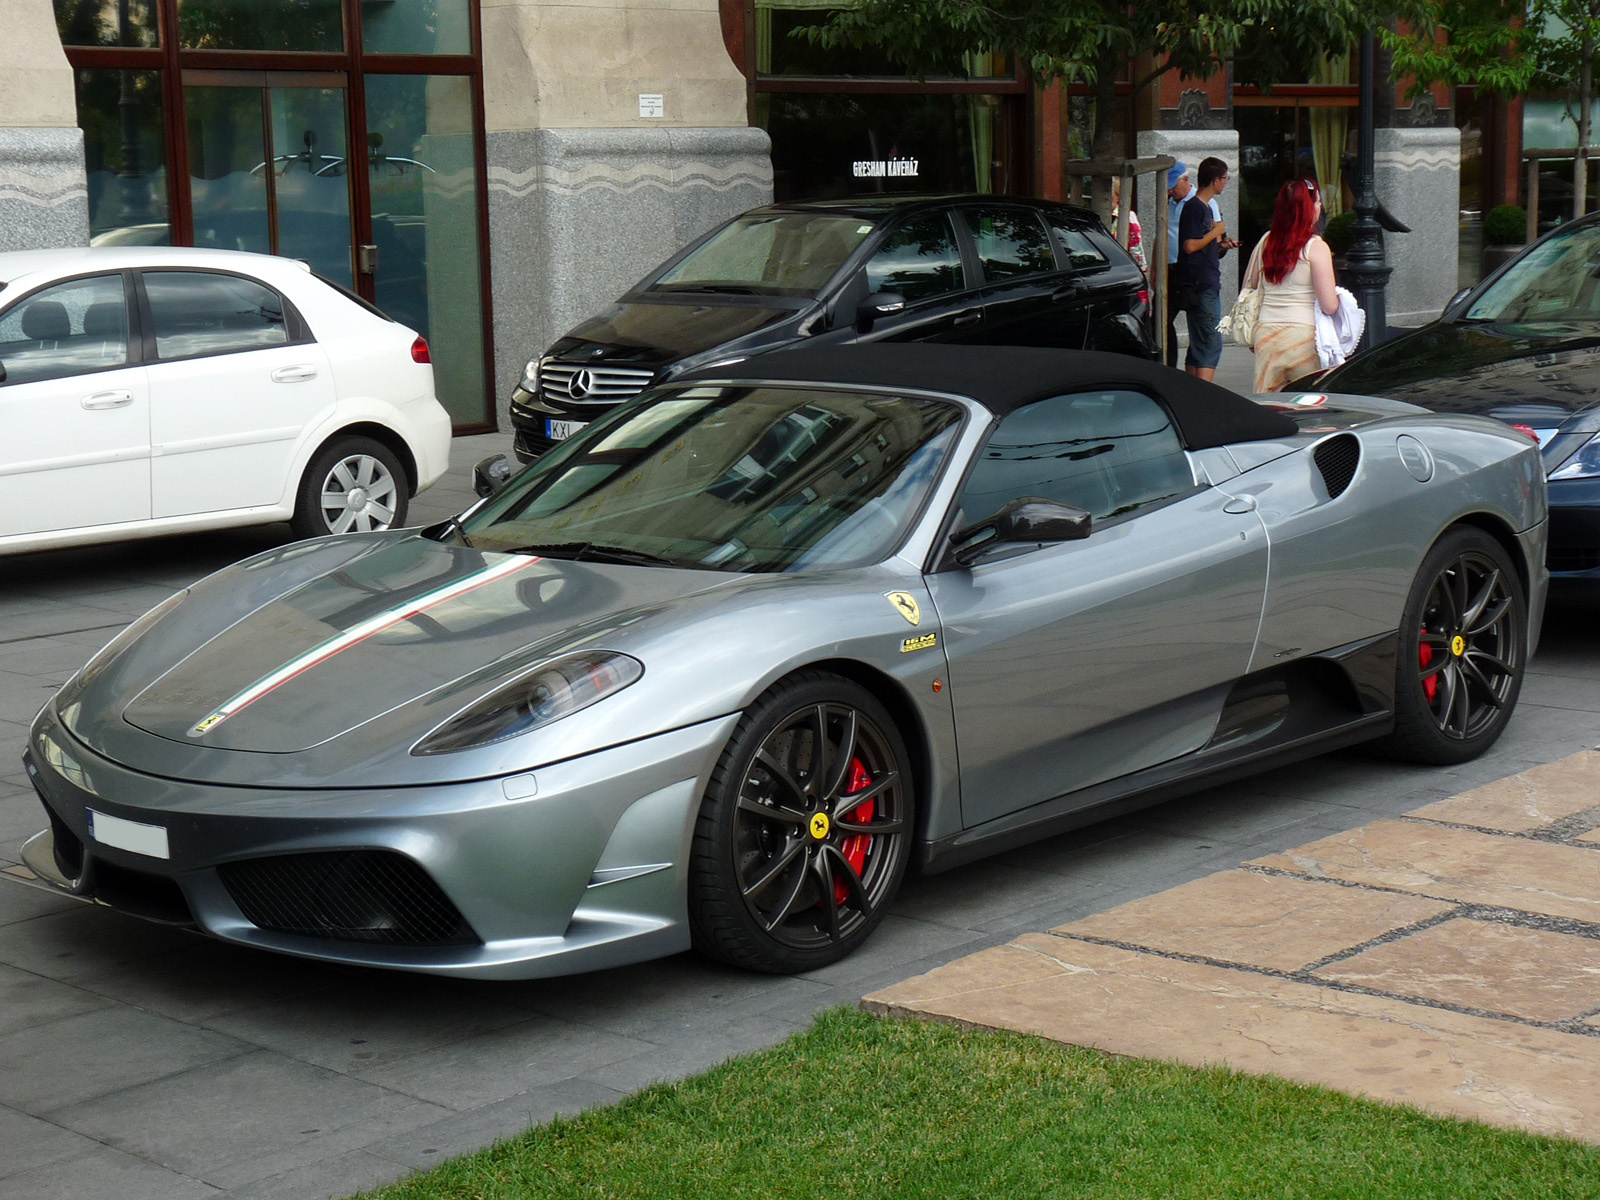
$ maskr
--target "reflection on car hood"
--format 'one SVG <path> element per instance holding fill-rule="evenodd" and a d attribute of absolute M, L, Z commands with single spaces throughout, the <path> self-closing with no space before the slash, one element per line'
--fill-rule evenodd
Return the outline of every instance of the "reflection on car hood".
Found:
<path fill-rule="evenodd" d="M 645 568 L 619 569 L 519 555 L 488 554 L 411 537 L 292 587 L 213 635 L 164 659 L 165 670 L 117 680 L 118 696 L 84 696 L 84 710 L 120 706 L 123 720 L 149 733 L 193 747 L 280 754 L 320 745 L 420 697 L 451 711 L 492 689 L 498 681 L 530 664 L 579 646 L 603 645 L 605 637 L 684 596 L 716 587 L 728 578 L 713 573 Z"/>
<path fill-rule="evenodd" d="M 1435 411 L 1467 413 L 1535 424 L 1542 420 L 1559 422 L 1600 402 L 1600 339 L 1593 327 L 1557 323 L 1513 325 L 1486 323 L 1436 322 L 1362 353 L 1324 377 L 1317 385 L 1330 391 L 1376 394 L 1410 402 Z"/>
<path fill-rule="evenodd" d="M 757 331 L 796 314 L 795 307 L 771 307 L 747 303 L 721 303 L 708 298 L 697 303 L 636 301 L 620 304 L 579 325 L 552 346 L 550 353 L 563 359 L 577 358 L 595 366 L 611 360 L 651 364 L 668 363 Z"/>

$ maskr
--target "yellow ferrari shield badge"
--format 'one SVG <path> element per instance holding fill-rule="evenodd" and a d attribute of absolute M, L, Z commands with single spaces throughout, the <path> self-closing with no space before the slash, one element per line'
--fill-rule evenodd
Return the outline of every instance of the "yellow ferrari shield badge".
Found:
<path fill-rule="evenodd" d="M 1464 638 L 1460 635 L 1456 635 L 1453 639 L 1451 645 L 1451 649 L 1454 656 L 1459 657 L 1463 655 L 1466 648 L 1466 644 Z"/>
<path fill-rule="evenodd" d="M 905 591 L 893 591 L 885 594 L 886 599 L 890 601 L 904 618 L 914 627 L 920 625 L 920 607 L 915 597 Z"/>
<path fill-rule="evenodd" d="M 824 840 L 828 835 L 830 827 L 830 822 L 828 817 L 825 813 L 817 812 L 810 818 L 809 829 L 813 837 L 817 840 Z"/>

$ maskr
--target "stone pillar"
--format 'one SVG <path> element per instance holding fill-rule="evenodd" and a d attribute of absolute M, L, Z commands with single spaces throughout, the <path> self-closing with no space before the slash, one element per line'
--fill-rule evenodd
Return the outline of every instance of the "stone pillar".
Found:
<path fill-rule="evenodd" d="M 82 132 L 77 125 L 73 76 L 58 38 L 51 0 L 15 0 L 6 6 L 7 36 L 0 43 L 0 251 L 85 245 L 89 237 L 88 203 Z"/>
<path fill-rule="evenodd" d="M 1460 132 L 1452 127 L 1376 129 L 1375 134 L 1375 170 L 1377 198 L 1393 217 L 1411 228 L 1407 234 L 1384 233 L 1386 263 L 1393 269 L 1385 298 L 1389 325 L 1414 326 L 1433 320 L 1458 288 Z"/>
<path fill-rule="evenodd" d="M 1206 157 L 1218 157 L 1228 164 L 1231 178 L 1228 185 L 1217 199 L 1230 236 L 1236 236 L 1238 230 L 1239 140 L 1238 131 L 1231 129 L 1170 129 L 1141 131 L 1137 133 L 1137 152 L 1141 157 L 1162 154 L 1171 155 L 1187 165 L 1191 180 L 1197 190 L 1199 161 Z M 1165 182 L 1153 175 L 1139 178 L 1138 193 L 1141 205 L 1150 214 L 1140 213 L 1146 243 L 1153 246 L 1158 212 L 1150 209 L 1150 204 L 1166 205 Z M 1221 261 L 1221 312 L 1227 315 L 1238 293 L 1239 252 L 1230 252 Z M 1187 344 L 1181 318 L 1178 323 L 1182 344 Z"/>
<path fill-rule="evenodd" d="M 483 0 L 485 103 L 498 406 L 502 414 L 525 363 L 577 322 L 605 307 L 662 260 L 725 218 L 772 199 L 771 147 L 764 132 L 747 126 L 745 80 L 724 49 L 717 0 L 620 0 L 576 6 L 546 4 L 536 0 Z"/>

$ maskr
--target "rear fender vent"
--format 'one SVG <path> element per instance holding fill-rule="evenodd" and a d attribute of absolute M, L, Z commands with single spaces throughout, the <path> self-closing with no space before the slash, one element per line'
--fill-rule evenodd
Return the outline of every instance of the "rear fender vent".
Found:
<path fill-rule="evenodd" d="M 1314 459 L 1326 485 L 1330 500 L 1338 498 L 1350 486 L 1361 458 L 1360 443 L 1356 435 L 1345 433 L 1329 438 L 1317 445 L 1314 451 Z"/>
<path fill-rule="evenodd" d="M 222 882 L 246 919 L 265 930 L 347 941 L 416 946 L 478 945 L 482 943 L 456 907 L 418 863 L 398 852 L 365 850 L 321 852 L 270 857 L 225 864 L 217 869 Z"/>

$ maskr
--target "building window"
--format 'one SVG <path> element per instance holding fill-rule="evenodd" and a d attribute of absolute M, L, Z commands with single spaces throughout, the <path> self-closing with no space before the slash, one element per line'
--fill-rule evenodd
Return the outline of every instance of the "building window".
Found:
<path fill-rule="evenodd" d="M 81 69 L 75 72 L 79 126 L 84 130 L 91 241 L 94 245 L 154 245 L 170 243 L 169 204 L 162 117 L 163 103 L 160 72 L 147 70 Z"/>

